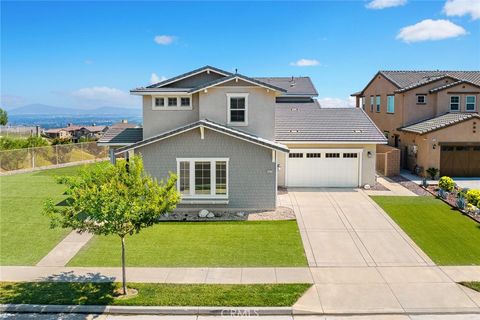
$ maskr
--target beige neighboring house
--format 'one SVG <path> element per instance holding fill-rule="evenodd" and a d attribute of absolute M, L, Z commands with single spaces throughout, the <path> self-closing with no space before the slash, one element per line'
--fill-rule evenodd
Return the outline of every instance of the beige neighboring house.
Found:
<path fill-rule="evenodd" d="M 388 140 L 388 144 L 401 149 L 401 162 L 403 167 L 424 175 L 426 170 L 432 167 L 440 170 L 440 175 L 445 175 L 459 177 L 480 177 L 480 120 L 478 103 L 480 98 L 480 71 L 379 71 L 361 91 L 351 95 L 356 97 L 357 107 L 362 108 L 366 113 L 384 133 Z"/>
<path fill-rule="evenodd" d="M 49 129 L 44 131 L 43 133 L 49 138 L 56 139 L 54 138 L 61 139 L 70 139 L 72 136 L 70 132 L 64 128 L 56 128 L 52 129 Z"/>
<path fill-rule="evenodd" d="M 89 126 L 82 126 L 76 125 L 69 123 L 67 127 L 61 128 L 55 128 L 43 131 L 45 135 L 50 138 L 70 139 L 74 142 L 78 142 L 81 138 L 85 138 L 93 140 L 97 140 L 102 137 L 104 133 L 108 130 L 108 126 L 99 126 L 95 125 Z"/>

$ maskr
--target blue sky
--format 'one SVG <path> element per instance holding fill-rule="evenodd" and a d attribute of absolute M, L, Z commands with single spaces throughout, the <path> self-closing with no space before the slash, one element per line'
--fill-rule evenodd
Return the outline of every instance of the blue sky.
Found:
<path fill-rule="evenodd" d="M 474 0 L 410 1 L 402 0 L 376 0 L 372 3 L 365 1 L 269 2 L 72 2 L 1 2 L 1 105 L 10 108 L 32 103 L 41 103 L 67 107 L 86 108 L 108 105 L 140 107 L 140 98 L 128 96 L 128 89 L 149 84 L 152 78 L 170 77 L 207 64 L 231 71 L 238 67 L 240 73 L 250 76 L 310 76 L 318 89 L 321 101 L 329 105 L 348 105 L 349 94 L 362 88 L 379 69 L 409 69 L 480 70 L 480 1 Z M 307 66 L 294 65 L 302 59 Z"/>

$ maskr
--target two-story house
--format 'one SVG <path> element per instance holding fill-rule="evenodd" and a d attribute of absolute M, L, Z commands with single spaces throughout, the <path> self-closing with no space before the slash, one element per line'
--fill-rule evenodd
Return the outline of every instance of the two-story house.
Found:
<path fill-rule="evenodd" d="M 108 132 L 99 142 L 104 145 L 113 146 L 112 153 L 120 155 L 133 151 L 142 155 L 146 171 L 159 179 L 165 178 L 170 171 L 178 175 L 178 189 L 182 196 L 181 208 L 204 208 L 228 210 L 270 209 L 276 207 L 278 186 L 295 187 L 356 187 L 375 183 L 375 156 L 376 144 L 387 142 L 384 136 L 361 109 L 322 109 L 316 100 L 317 92 L 309 77 L 271 77 L 253 78 L 207 66 L 149 86 L 131 90 L 132 94 L 141 96 L 143 100 L 143 128 L 132 128 L 112 134 Z"/>
<path fill-rule="evenodd" d="M 480 71 L 379 71 L 364 88 L 361 92 L 355 93 L 358 108 L 362 108 L 375 123 L 388 139 L 389 145 L 399 148 L 402 153 L 402 166 L 425 175 L 425 170 L 432 167 L 440 170 L 440 175 L 459 176 L 480 176 L 480 120 L 478 102 L 480 98 Z"/>

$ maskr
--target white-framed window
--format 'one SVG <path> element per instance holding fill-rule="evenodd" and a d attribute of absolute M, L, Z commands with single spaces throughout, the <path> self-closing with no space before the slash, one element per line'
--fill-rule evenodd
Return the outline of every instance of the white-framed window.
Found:
<path fill-rule="evenodd" d="M 376 112 L 380 112 L 381 108 L 381 98 L 378 94 L 376 97 Z"/>
<path fill-rule="evenodd" d="M 177 189 L 182 194 L 182 198 L 187 199 L 228 199 L 228 168 L 229 158 L 177 158 L 177 174 L 178 178 L 177 183 Z"/>
<path fill-rule="evenodd" d="M 228 111 L 227 109 L 228 116 L 227 114 L 228 119 L 227 123 L 233 125 L 239 125 L 244 126 L 248 125 L 248 93 L 227 93 L 227 99 Z"/>
<path fill-rule="evenodd" d="M 387 98 L 387 113 L 392 113 L 392 115 L 395 111 L 395 107 L 394 102 L 395 102 L 394 95 L 388 95 Z"/>
<path fill-rule="evenodd" d="M 460 109 L 460 97 L 458 96 L 451 96 L 450 99 L 450 111 L 459 111 Z"/>
<path fill-rule="evenodd" d="M 152 110 L 192 110 L 192 100 L 191 96 L 180 96 L 166 95 L 164 96 L 152 96 Z"/>
<path fill-rule="evenodd" d="M 476 96 L 466 96 L 466 111 L 475 111 L 476 109 Z"/>
<path fill-rule="evenodd" d="M 418 104 L 426 104 L 426 95 L 420 94 L 416 96 L 417 101 L 415 102 Z"/>

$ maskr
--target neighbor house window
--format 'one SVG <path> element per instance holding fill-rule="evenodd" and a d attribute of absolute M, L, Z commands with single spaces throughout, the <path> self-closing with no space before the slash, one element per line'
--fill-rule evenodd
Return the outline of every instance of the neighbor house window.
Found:
<path fill-rule="evenodd" d="M 426 95 L 417 95 L 416 98 L 417 98 L 417 102 L 415 103 L 420 104 L 426 104 Z"/>
<path fill-rule="evenodd" d="M 450 99 L 450 111 L 459 111 L 460 109 L 460 97 L 458 96 L 451 96 Z"/>
<path fill-rule="evenodd" d="M 381 100 L 379 95 L 377 95 L 376 98 L 376 112 L 380 112 L 381 104 Z"/>
<path fill-rule="evenodd" d="M 289 158 L 303 158 L 303 153 L 289 153 Z"/>
<path fill-rule="evenodd" d="M 177 105 L 177 97 L 168 97 L 168 106 L 171 107 L 176 107 Z"/>
<path fill-rule="evenodd" d="M 374 110 L 374 96 L 370 96 L 370 112 L 373 112 Z"/>
<path fill-rule="evenodd" d="M 228 123 L 238 125 L 248 125 L 248 94 L 227 94 L 228 106 Z"/>
<path fill-rule="evenodd" d="M 395 111 L 394 101 L 394 97 L 393 95 L 389 95 L 388 97 L 387 95 L 387 113 L 394 113 Z"/>
<path fill-rule="evenodd" d="M 201 159 L 177 159 L 177 171 L 178 177 L 177 188 L 184 198 L 221 198 L 226 199 L 228 192 L 228 159 L 224 158 L 216 159 L 204 158 L 206 159 L 199 158 Z"/>
<path fill-rule="evenodd" d="M 165 103 L 164 105 L 164 98 L 162 97 L 155 97 L 154 100 L 154 106 L 157 107 L 164 107 Z"/>
<path fill-rule="evenodd" d="M 189 107 L 190 105 L 190 101 L 191 101 L 190 97 L 181 97 L 180 100 L 180 105 L 183 107 Z"/>
<path fill-rule="evenodd" d="M 476 96 L 466 96 L 466 111 L 475 111 L 476 109 Z"/>

